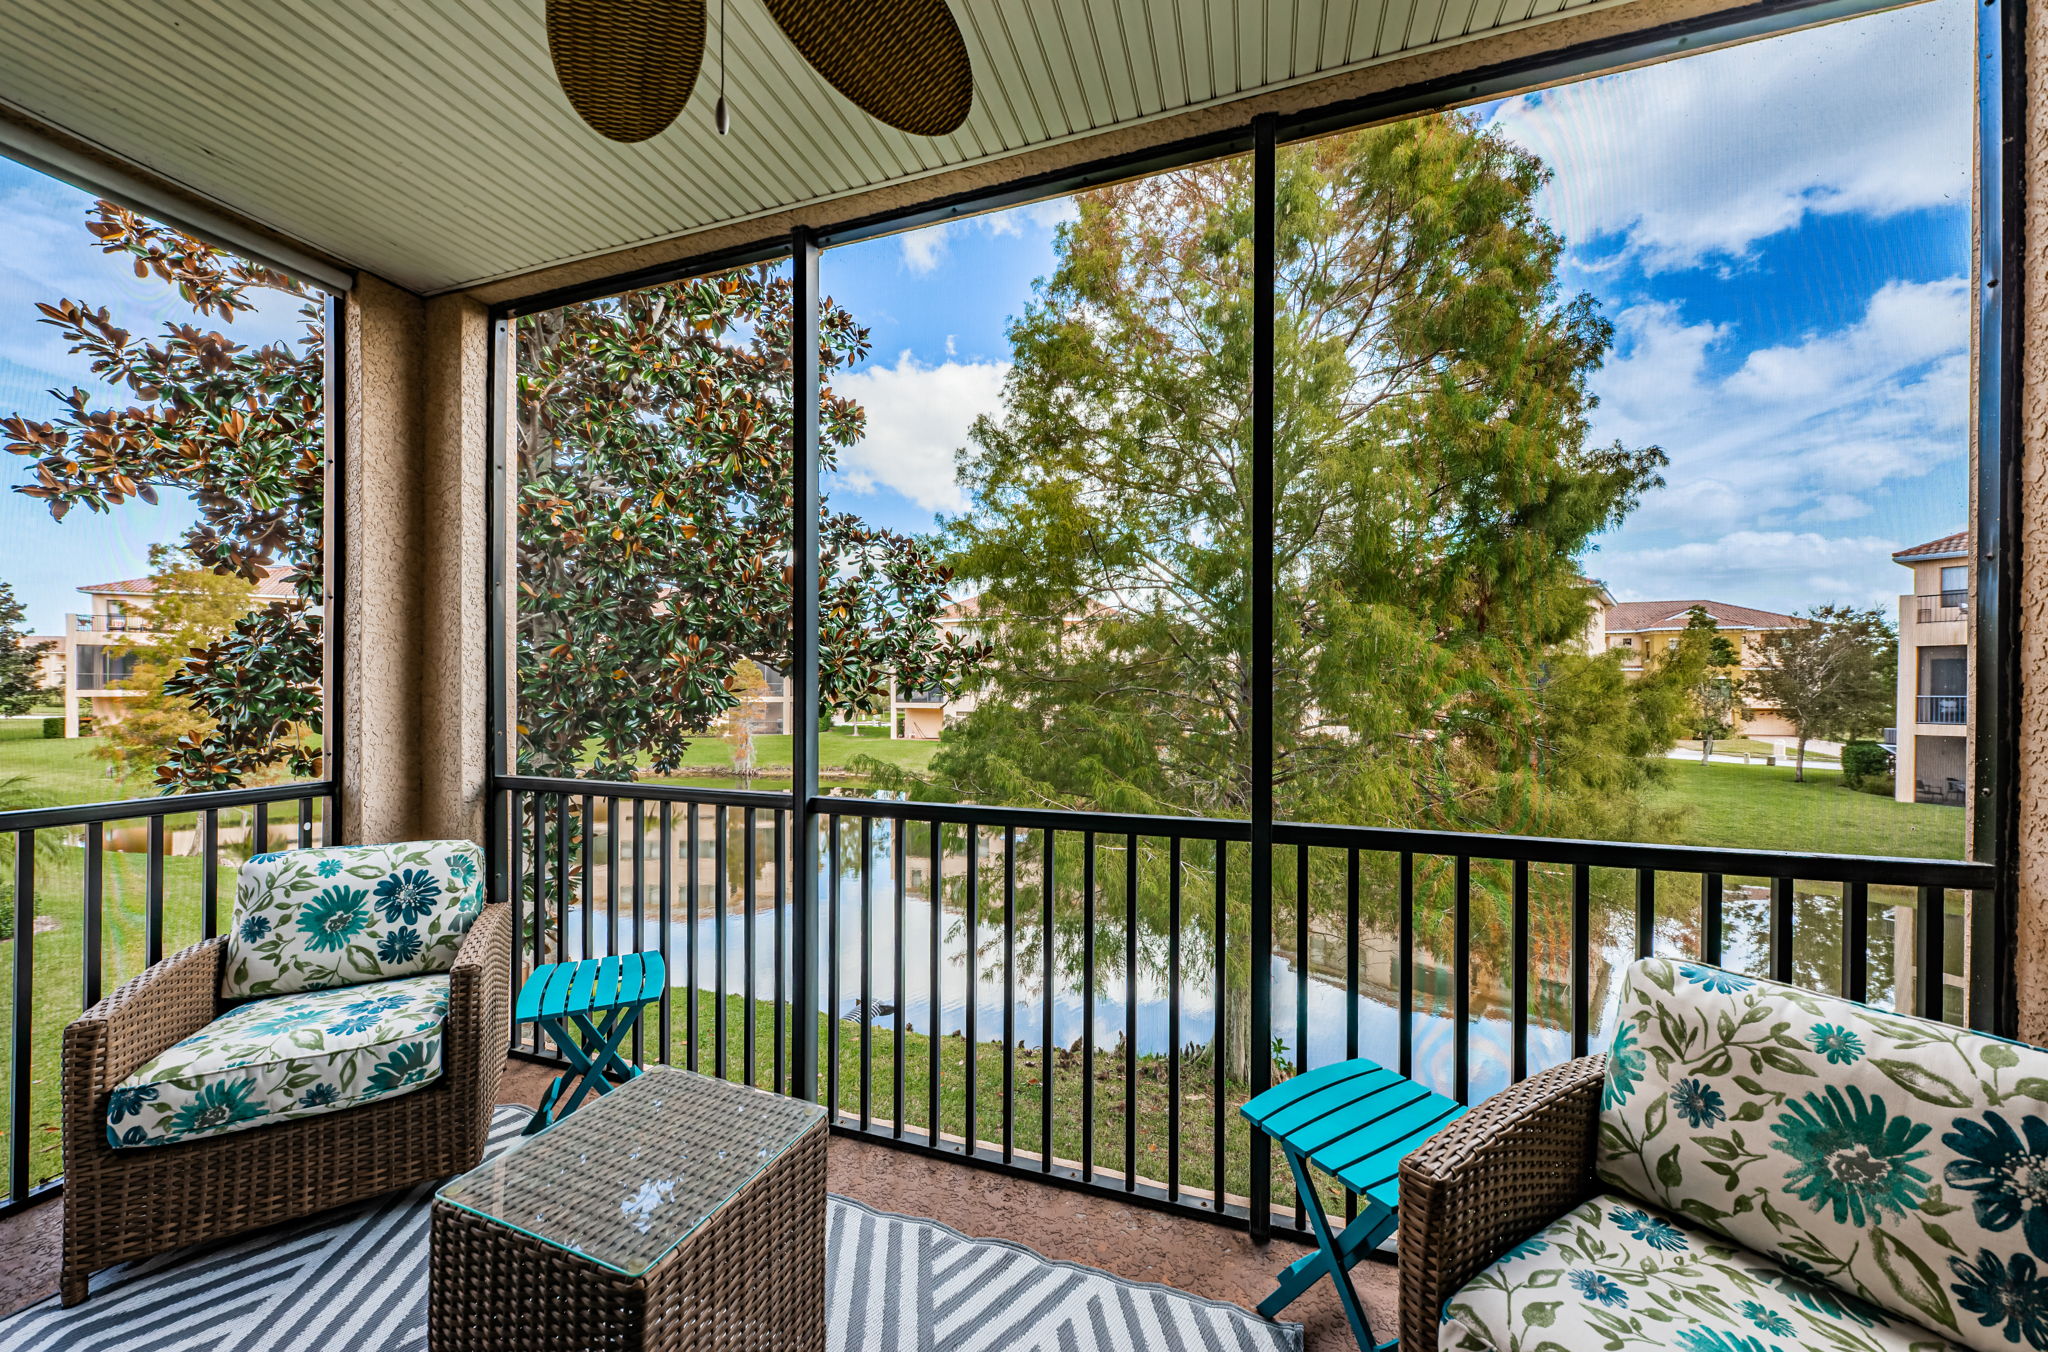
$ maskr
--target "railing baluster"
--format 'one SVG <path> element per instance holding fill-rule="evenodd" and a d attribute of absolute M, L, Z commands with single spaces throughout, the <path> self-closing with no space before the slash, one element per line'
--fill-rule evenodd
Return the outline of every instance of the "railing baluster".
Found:
<path fill-rule="evenodd" d="M 1841 957 L 1842 963 L 1841 994 L 1847 999 L 1861 1003 L 1866 999 L 1868 981 L 1868 896 L 1866 883 L 1852 881 L 1844 885 L 1841 931 Z"/>
<path fill-rule="evenodd" d="M 711 900 L 713 920 L 713 977 L 714 999 L 713 1013 L 714 1067 L 716 1079 L 728 1079 L 727 943 L 727 913 L 730 896 L 726 806 L 718 805 L 713 810 L 714 841 L 713 846 L 714 887 Z"/>
<path fill-rule="evenodd" d="M 1058 1045 L 1056 1040 L 1055 987 L 1058 972 L 1055 922 L 1056 854 L 1055 833 L 1049 829 L 1044 832 L 1041 874 L 1041 982 L 1042 1023 L 1040 1058 L 1040 1123 L 1041 1171 L 1049 1174 L 1053 1167 L 1055 1122 L 1054 1109 Z"/>
<path fill-rule="evenodd" d="M 632 952 L 637 955 L 645 951 L 646 802 L 641 799 L 630 799 L 632 814 L 632 839 L 633 859 L 632 882 Z M 635 1023 L 632 1032 L 632 1063 L 637 1066 L 645 1063 L 644 1024 L 643 1020 Z"/>
<path fill-rule="evenodd" d="M 568 954 L 567 934 L 572 872 L 570 865 L 571 810 L 569 795 L 559 792 L 555 797 L 554 824 L 553 919 L 551 928 L 543 919 L 535 928 L 533 953 L 536 966 Z M 537 1046 L 540 1032 L 534 1034 Z"/>
<path fill-rule="evenodd" d="M 1724 884 L 1723 875 L 1716 873 L 1702 874 L 1702 958 L 1707 964 L 1721 966 L 1724 959 Z"/>
<path fill-rule="evenodd" d="M 1915 1003 L 1920 1017 L 1937 1020 L 1945 1020 L 1946 916 L 1946 892 L 1940 887 L 1921 886 L 1917 890 L 1915 921 Z"/>
<path fill-rule="evenodd" d="M 1512 867 L 1511 968 L 1513 984 L 1513 996 L 1510 1083 L 1518 1082 L 1528 1076 L 1528 1047 L 1533 973 L 1530 950 L 1530 914 L 1529 863 L 1525 860 L 1514 860 Z"/>
<path fill-rule="evenodd" d="M 1295 846 L 1296 869 L 1294 906 L 1295 912 L 1295 1033 L 1292 1058 L 1294 1073 L 1299 1074 L 1311 1069 L 1308 1052 L 1310 949 L 1309 904 L 1311 849 L 1306 846 Z M 1296 1226 L 1303 1229 L 1307 1224 L 1306 1213 L 1301 1211 L 1297 1198 Z"/>
<path fill-rule="evenodd" d="M 83 947 L 83 1007 L 89 1009 L 101 1000 L 103 979 L 103 901 L 104 825 L 95 821 L 87 826 L 83 881 L 84 934 Z M 17 908 L 17 942 L 21 932 Z"/>
<path fill-rule="evenodd" d="M 1345 1060 L 1359 1057 L 1359 995 L 1361 982 L 1359 948 L 1360 920 L 1360 855 L 1356 848 L 1348 849 L 1346 862 L 1345 959 L 1346 964 L 1345 991 L 1346 1015 Z M 1346 1224 L 1355 1219 L 1357 1204 L 1356 1193 L 1343 1188 Z"/>
<path fill-rule="evenodd" d="M 1471 973 L 1470 934 L 1470 857 L 1458 854 L 1455 858 L 1454 887 L 1454 940 L 1455 986 L 1453 991 L 1454 1095 L 1462 1103 L 1470 1103 L 1470 995 Z"/>
<path fill-rule="evenodd" d="M 700 1065 L 700 1015 L 699 952 L 700 945 L 699 914 L 701 857 L 700 850 L 700 822 L 698 804 L 690 803 L 686 809 L 686 924 L 687 944 L 685 959 L 688 1000 L 686 1015 L 687 1069 L 697 1071 Z"/>
<path fill-rule="evenodd" d="M 1412 1078 L 1415 1001 L 1415 934 L 1414 855 L 1403 850 L 1399 855 L 1399 950 L 1397 955 L 1399 998 L 1398 1059 L 1400 1074 Z"/>
<path fill-rule="evenodd" d="M 36 901 L 34 860 L 36 836 L 34 829 L 14 832 L 13 890 L 14 924 L 11 1015 L 13 1020 L 10 1074 L 10 1199 L 17 1206 L 27 1201 L 30 1185 L 31 1100 L 33 1083 L 34 965 Z"/>
<path fill-rule="evenodd" d="M 506 865 L 502 883 L 510 909 L 513 938 L 509 965 L 510 989 L 515 1000 L 522 984 L 521 959 L 523 928 L 523 839 L 525 830 L 522 793 L 514 789 L 507 796 L 505 802 L 506 811 L 502 819 L 505 831 Z M 511 1029 L 509 1041 L 512 1048 L 517 1048 L 523 1036 L 523 1030 L 516 1023 Z M 536 840 L 535 852 L 537 860 L 540 850 Z M 536 799 L 535 815 L 537 819 L 539 811 Z"/>
<path fill-rule="evenodd" d="M 312 843 L 312 798 L 300 798 L 298 802 L 298 826 L 297 845 L 301 848 L 309 847 Z"/>
<path fill-rule="evenodd" d="M 748 807 L 743 810 L 744 841 L 743 846 L 743 968 L 743 1064 L 745 1083 L 758 1088 L 757 1033 L 757 988 L 756 975 L 757 845 L 758 821 L 756 808 Z"/>
<path fill-rule="evenodd" d="M 796 1087 L 787 1069 L 787 1051 L 789 1035 L 787 1012 L 787 912 L 789 908 L 788 879 L 788 809 L 774 809 L 774 924 L 773 928 L 774 962 L 773 998 L 774 1058 L 774 1082 L 777 1092 L 796 1093 Z"/>
<path fill-rule="evenodd" d="M 147 818 L 146 843 L 146 879 L 145 912 L 146 962 L 152 966 L 164 957 L 164 860 L 165 856 L 164 817 L 161 813 Z M 257 811 L 260 817 L 264 805 L 258 804 Z"/>
<path fill-rule="evenodd" d="M 594 904 L 595 846 L 595 798 L 586 792 L 581 798 L 581 824 L 582 830 L 581 853 L 582 876 L 580 882 L 580 927 L 581 951 L 576 955 L 580 960 L 594 956 L 595 940 Z"/>
<path fill-rule="evenodd" d="M 930 1026 L 928 1080 L 928 1146 L 938 1150 L 942 1141 L 941 1105 L 943 1017 L 942 968 L 944 915 L 943 908 L 943 840 L 941 824 L 935 820 L 929 824 L 929 873 L 928 877 L 930 960 L 928 1005 Z"/>
<path fill-rule="evenodd" d="M 1770 952 L 1772 979 L 1789 985 L 1794 979 L 1794 878 L 1781 876 L 1772 879 Z"/>
<path fill-rule="evenodd" d="M 872 1126 L 872 1028 L 874 1009 L 872 978 L 873 956 L 872 911 L 872 818 L 861 816 L 858 827 L 860 924 L 859 929 L 859 1012 L 860 1020 L 858 1040 L 860 1071 L 858 1098 L 860 1127 L 864 1132 Z"/>
<path fill-rule="evenodd" d="M 531 848 L 533 883 L 531 899 L 532 969 L 537 969 L 542 963 L 539 953 L 547 915 L 546 867 L 549 853 L 547 846 L 547 803 L 543 794 L 530 795 L 533 825 Z M 521 926 L 521 918 L 517 911 L 517 874 L 515 865 L 511 889 L 515 898 L 513 951 L 514 955 L 515 979 L 512 990 L 515 1000 L 519 989 L 518 958 L 526 932 Z M 508 818 L 513 826 L 515 842 L 523 820 L 516 795 Z M 539 1050 L 539 1028 L 536 1022 L 530 1032 L 533 1052 Z M 515 1029 L 515 1041 L 520 1031 Z"/>
<path fill-rule="evenodd" d="M 1638 868 L 1635 879 L 1635 904 L 1636 954 L 1639 959 L 1654 956 L 1656 933 L 1656 873 L 1652 869 Z"/>
<path fill-rule="evenodd" d="M 1139 838 L 1132 833 L 1126 839 L 1125 902 L 1125 958 L 1124 1065 L 1125 1082 L 1124 1161 L 1124 1186 L 1126 1191 L 1136 1191 L 1138 1172 L 1137 1147 L 1138 1091 L 1138 1011 L 1139 915 L 1138 902 L 1139 880 Z"/>
<path fill-rule="evenodd" d="M 1003 1030 L 1002 1100 L 1004 1105 L 1001 1142 L 1002 1158 L 1006 1164 L 1014 1162 L 1016 1004 L 1015 999 L 1015 949 L 1016 893 L 1015 866 L 1016 833 L 1014 827 L 1006 826 L 1004 830 L 1003 923 L 1003 985 L 1004 997 Z"/>
<path fill-rule="evenodd" d="M 606 842 L 605 934 L 606 938 L 605 956 L 617 955 L 620 951 L 618 917 L 620 895 L 621 828 L 618 797 L 605 798 Z"/>
<path fill-rule="evenodd" d="M 201 870 L 202 906 L 204 917 L 204 937 L 210 939 L 221 933 L 218 901 L 219 879 L 218 810 L 208 809 L 202 814 L 201 829 Z M 100 823 L 92 823 L 93 829 L 97 832 Z"/>
<path fill-rule="evenodd" d="M 1227 1028 L 1229 1003 L 1228 962 L 1228 881 L 1227 842 L 1220 838 L 1215 841 L 1214 922 L 1211 962 L 1216 984 L 1216 998 L 1212 1037 L 1212 1206 L 1219 1216 L 1227 1211 L 1227 1130 L 1228 1122 L 1227 1083 L 1228 1055 Z"/>
<path fill-rule="evenodd" d="M 252 844 L 251 854 L 264 853 L 269 852 L 270 846 L 269 837 L 268 802 L 258 802 L 253 809 Z"/>
<path fill-rule="evenodd" d="M 828 897 L 825 944 L 827 1021 L 826 1038 L 828 1062 L 826 1069 L 826 1099 L 829 1122 L 836 1125 L 841 1117 L 839 1092 L 841 1035 L 839 942 L 843 871 L 839 862 L 841 817 L 836 813 L 825 817 L 825 863 Z"/>
<path fill-rule="evenodd" d="M 672 942 L 673 872 L 674 847 L 673 834 L 674 804 L 663 802 L 657 805 L 659 813 L 658 842 L 661 860 L 657 875 L 658 896 L 657 911 L 657 950 L 663 961 L 664 976 L 658 1008 L 659 1026 L 657 1032 L 658 1055 L 662 1065 L 672 1064 L 671 994 L 673 966 L 671 959 Z M 780 1090 L 780 1044 L 778 1019 L 778 1066 L 777 1086 Z"/>
<path fill-rule="evenodd" d="M 1179 1200 L 1181 1135 L 1180 1115 L 1181 1071 L 1180 1019 L 1181 979 L 1182 837 L 1175 835 L 1169 838 L 1167 1041 L 1167 1169 L 1166 1190 L 1169 1201 Z"/>
<path fill-rule="evenodd" d="M 1571 950 L 1572 1023 L 1573 1057 L 1583 1057 L 1588 1054 L 1591 1034 L 1590 989 L 1591 935 L 1590 868 L 1586 864 L 1574 864 L 1573 870 Z"/>
<path fill-rule="evenodd" d="M 907 823 L 899 819 L 890 824 L 893 917 L 892 974 L 893 1026 L 892 1057 L 892 1137 L 901 1140 L 905 1129 L 905 1047 L 908 998 L 906 991 L 906 946 L 905 929 L 907 909 Z"/>
<path fill-rule="evenodd" d="M 979 1154 L 978 1117 L 978 988 L 979 966 L 978 916 L 979 908 L 979 828 L 970 822 L 965 834 L 966 860 L 965 889 L 966 987 L 963 1078 L 964 1101 L 964 1145 L 969 1157 Z"/>
<path fill-rule="evenodd" d="M 1081 1179 L 1085 1182 L 1093 1179 L 1094 1135 L 1095 942 L 1096 837 L 1092 831 L 1083 835 L 1082 1013 Z"/>

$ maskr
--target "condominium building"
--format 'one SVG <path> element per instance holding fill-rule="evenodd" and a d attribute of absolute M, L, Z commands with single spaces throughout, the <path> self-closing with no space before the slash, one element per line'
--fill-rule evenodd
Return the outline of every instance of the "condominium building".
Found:
<path fill-rule="evenodd" d="M 84 719 L 89 713 L 97 726 L 120 720 L 126 703 L 139 693 L 124 687 L 134 665 L 133 651 L 119 651 L 151 635 L 150 616 L 156 590 L 155 580 L 147 577 L 82 586 L 76 589 L 87 598 L 87 611 L 66 616 L 62 639 L 63 699 L 66 738 L 82 736 Z M 284 579 L 289 570 L 279 566 L 269 570 L 250 595 L 252 608 L 297 595 Z"/>
<path fill-rule="evenodd" d="M 1702 609 L 1715 621 L 1720 633 L 1735 645 L 1742 675 L 1753 675 L 1762 665 L 1762 639 L 1768 634 L 1801 627 L 1806 621 L 1788 614 L 1712 600 L 1629 601 L 1609 604 L 1600 614 L 1595 651 L 1619 650 L 1624 672 L 1631 678 L 1639 677 L 1648 665 L 1672 650 L 1686 630 L 1695 609 Z M 1756 738 L 1793 737 L 1797 731 L 1774 705 L 1760 700 L 1746 684 L 1736 725 L 1738 734 Z"/>
<path fill-rule="evenodd" d="M 1965 530 L 1893 553 L 1893 560 L 1912 571 L 1912 587 L 1899 598 L 1895 795 L 1898 800 L 1963 805 L 1967 795 L 1970 680 L 1968 621 L 1973 579 L 1969 534 Z"/>

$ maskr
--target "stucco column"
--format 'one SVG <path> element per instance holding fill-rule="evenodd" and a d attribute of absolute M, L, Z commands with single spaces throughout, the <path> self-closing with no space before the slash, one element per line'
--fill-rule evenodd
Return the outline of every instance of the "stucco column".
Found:
<path fill-rule="evenodd" d="M 427 301 L 422 419 L 420 572 L 422 611 L 418 749 L 421 759 L 419 830 L 426 837 L 483 839 L 487 732 L 486 608 L 488 451 L 486 429 L 488 314 L 481 303 L 457 294 Z"/>
<path fill-rule="evenodd" d="M 2021 382 L 2020 548 L 2022 562 L 2017 601 L 2020 614 L 2018 718 L 2019 753 L 2018 784 L 2019 841 L 2017 986 L 2020 1036 L 2031 1043 L 2048 1043 L 2048 8 L 2031 4 L 2026 15 L 2028 105 L 2025 128 L 2024 268 L 2021 294 L 2025 324 L 2020 369 L 2012 375 Z"/>
<path fill-rule="evenodd" d="M 363 276 L 345 298 L 343 312 L 342 574 L 338 782 L 342 801 L 341 840 L 351 844 L 416 838 L 422 779 L 418 729 L 424 623 L 419 602 L 423 552 L 420 412 L 426 325 L 424 301 L 375 277 Z"/>

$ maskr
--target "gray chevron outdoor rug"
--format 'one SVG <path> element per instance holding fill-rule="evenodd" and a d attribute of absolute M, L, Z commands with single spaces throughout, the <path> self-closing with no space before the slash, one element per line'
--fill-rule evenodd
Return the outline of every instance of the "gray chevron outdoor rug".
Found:
<path fill-rule="evenodd" d="M 219 1245 L 179 1251 L 98 1274 L 89 1302 L 67 1311 L 53 1297 L 0 1323 L 0 1348 L 20 1352 L 424 1352 L 430 1185 Z M 1269 1324 L 1247 1311 L 1164 1287 L 1127 1282 L 1095 1268 L 1050 1261 L 1016 1244 L 968 1238 L 935 1222 L 884 1213 L 836 1196 L 831 1199 L 828 1238 L 829 1352 L 1298 1352 L 1303 1342 L 1298 1324 Z M 516 1140 L 529 1115 L 524 1109 L 499 1108 L 490 1144 L 493 1151 Z"/>

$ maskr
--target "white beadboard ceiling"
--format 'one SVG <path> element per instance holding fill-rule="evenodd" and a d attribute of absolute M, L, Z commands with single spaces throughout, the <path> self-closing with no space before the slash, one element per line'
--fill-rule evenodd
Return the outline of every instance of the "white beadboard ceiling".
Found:
<path fill-rule="evenodd" d="M 720 0 L 709 0 L 711 30 L 697 92 L 675 126 L 647 143 L 617 146 L 586 130 L 554 86 L 539 0 L 35 0 L 0 0 L 0 100 L 322 252 L 421 292 L 448 290 L 902 181 L 1589 7 L 1602 0 L 951 0 L 970 51 L 977 88 L 973 113 L 957 133 L 927 140 L 876 124 L 834 92 L 793 51 L 757 0 L 728 0 L 727 89 L 736 124 L 724 139 L 709 126 L 718 78 Z"/>

